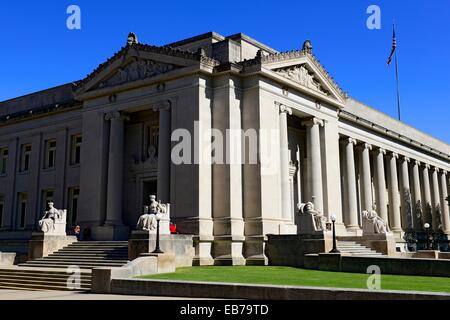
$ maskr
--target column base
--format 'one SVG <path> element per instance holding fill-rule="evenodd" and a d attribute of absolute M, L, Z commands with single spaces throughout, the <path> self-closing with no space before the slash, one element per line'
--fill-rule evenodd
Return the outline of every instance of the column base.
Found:
<path fill-rule="evenodd" d="M 346 226 L 346 229 L 347 235 L 356 236 L 361 236 L 363 235 L 363 231 L 362 230 L 359 226 L 354 226 L 348 225 L 350 226 Z"/>
<path fill-rule="evenodd" d="M 210 266 L 214 265 L 214 260 L 211 255 L 212 249 L 213 237 L 209 236 L 194 236 L 195 255 L 193 259 L 193 266 Z"/>
<path fill-rule="evenodd" d="M 104 225 L 92 228 L 92 239 L 95 241 L 125 241 L 129 239 L 130 230 L 128 226 L 117 226 L 119 225 L 113 226 Z"/>
<path fill-rule="evenodd" d="M 391 229 L 391 231 L 394 236 L 397 240 L 403 240 L 403 237 L 405 233 L 402 229 Z"/>
<path fill-rule="evenodd" d="M 345 223 L 335 223 L 336 235 L 337 236 L 346 236 L 347 234 L 347 229 L 344 224 Z"/>
<path fill-rule="evenodd" d="M 264 236 L 248 236 L 245 240 L 244 247 L 245 265 L 268 265 L 268 259 L 265 253 L 266 240 Z"/>
<path fill-rule="evenodd" d="M 243 245 L 245 238 L 242 236 L 216 236 L 213 244 L 214 260 L 214 265 L 226 265 L 230 266 L 237 265 L 245 265 L 245 260 L 242 254 L 243 250 Z"/>

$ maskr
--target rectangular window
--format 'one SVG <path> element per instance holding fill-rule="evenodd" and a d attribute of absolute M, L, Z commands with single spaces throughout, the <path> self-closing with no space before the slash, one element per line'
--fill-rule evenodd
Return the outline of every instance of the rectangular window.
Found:
<path fill-rule="evenodd" d="M 8 149 L 6 148 L 1 148 L 0 151 L 0 175 L 5 175 L 7 172 L 8 153 Z"/>
<path fill-rule="evenodd" d="M 25 193 L 19 193 L 18 200 L 18 225 L 19 229 L 24 229 L 26 224 L 27 206 L 27 194 Z"/>
<path fill-rule="evenodd" d="M 47 169 L 53 168 L 55 167 L 56 151 L 56 140 L 49 140 L 47 141 L 46 142 L 45 159 L 44 168 Z"/>
<path fill-rule="evenodd" d="M 31 155 L 31 148 L 32 150 L 31 144 L 21 145 L 21 163 L 20 170 L 21 172 L 25 172 L 29 171 L 30 167 Z"/>
<path fill-rule="evenodd" d="M 82 136 L 80 135 L 73 135 L 71 139 L 71 165 L 75 165 L 80 164 L 81 158 L 81 154 Z"/>
<path fill-rule="evenodd" d="M 69 216 L 68 221 L 68 225 L 69 223 L 72 227 L 77 225 L 78 214 L 78 210 L 79 198 L 80 190 L 78 187 L 74 187 L 69 189 L 69 206 L 68 204 L 69 209 L 68 216 Z"/>
<path fill-rule="evenodd" d="M 4 227 L 3 226 L 4 207 L 4 199 L 3 195 L 0 195 L 0 228 Z"/>

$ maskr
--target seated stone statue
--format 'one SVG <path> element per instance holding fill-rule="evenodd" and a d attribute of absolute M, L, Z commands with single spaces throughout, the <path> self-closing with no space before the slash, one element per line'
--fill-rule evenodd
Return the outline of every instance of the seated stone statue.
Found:
<path fill-rule="evenodd" d="M 53 201 L 48 203 L 49 210 L 45 211 L 43 218 L 39 222 L 39 226 L 42 232 L 46 234 L 65 235 L 66 221 L 66 210 L 59 210 L 55 208 Z"/>
<path fill-rule="evenodd" d="M 152 195 L 150 197 L 150 204 L 144 207 L 144 215 L 140 216 L 137 224 L 137 230 L 141 230 L 148 231 L 151 233 L 156 233 L 157 223 L 157 218 L 159 215 L 161 225 L 160 226 L 160 234 L 170 234 L 170 230 L 168 228 L 170 219 L 169 216 L 168 204 L 162 204 L 156 200 L 156 196 Z M 168 230 L 166 233 L 166 228 Z"/>
<path fill-rule="evenodd" d="M 364 233 L 373 234 L 385 234 L 389 232 L 389 229 L 387 223 L 380 217 L 378 215 L 376 211 L 376 207 L 373 207 L 373 209 L 369 211 L 364 211 L 362 212 L 363 222 L 363 229 Z"/>
<path fill-rule="evenodd" d="M 139 230 L 152 231 L 156 230 L 157 225 L 156 214 L 154 213 L 150 214 L 150 210 L 149 206 L 144 206 L 144 213 L 141 217 L 140 215 L 137 225 L 137 229 Z"/>
<path fill-rule="evenodd" d="M 298 207 L 300 213 L 300 217 L 302 221 L 300 221 L 300 228 L 304 231 L 309 232 L 326 231 L 326 219 L 320 211 L 315 210 L 313 202 L 309 202 L 304 204 L 299 204 Z"/>

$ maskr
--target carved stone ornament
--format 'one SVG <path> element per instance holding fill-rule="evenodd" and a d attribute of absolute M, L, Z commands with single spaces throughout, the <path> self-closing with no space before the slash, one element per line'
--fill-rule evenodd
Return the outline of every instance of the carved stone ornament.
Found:
<path fill-rule="evenodd" d="M 117 71 L 112 77 L 105 81 L 100 83 L 98 86 L 99 89 L 118 85 L 125 83 L 139 80 L 156 76 L 173 70 L 179 67 L 172 64 L 161 63 L 151 60 L 143 60 L 139 59 L 132 62 L 124 67 L 120 67 Z"/>
<path fill-rule="evenodd" d="M 314 76 L 303 66 L 293 66 L 276 70 L 277 73 L 284 77 L 288 78 L 293 81 L 301 85 L 313 90 L 321 93 L 325 95 L 329 95 L 322 88 L 321 84 L 315 80 Z"/>

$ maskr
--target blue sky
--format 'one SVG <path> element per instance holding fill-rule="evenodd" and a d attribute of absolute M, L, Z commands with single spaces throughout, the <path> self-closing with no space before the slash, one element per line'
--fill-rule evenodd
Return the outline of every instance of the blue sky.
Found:
<path fill-rule="evenodd" d="M 140 42 L 157 45 L 161 45 L 210 31 L 215 31 L 224 35 L 242 32 L 280 51 L 299 49 L 306 38 L 312 39 L 315 54 L 342 88 L 355 98 L 396 118 L 395 69 L 385 65 L 391 48 L 392 20 L 396 21 L 403 121 L 450 144 L 450 80 L 450 0 L 405 0 L 303 1 L 233 1 L 91 1 L 84 0 L 32 1 L 15 0 L 0 2 L 0 39 L 2 46 L 0 53 L 0 101 L 61 84 L 81 79 L 123 46 L 129 31 L 137 32 Z M 81 8 L 81 30 L 68 30 L 66 26 L 66 8 L 73 3 Z M 381 9 L 382 30 L 369 30 L 366 26 L 367 6 L 377 4 Z"/>

